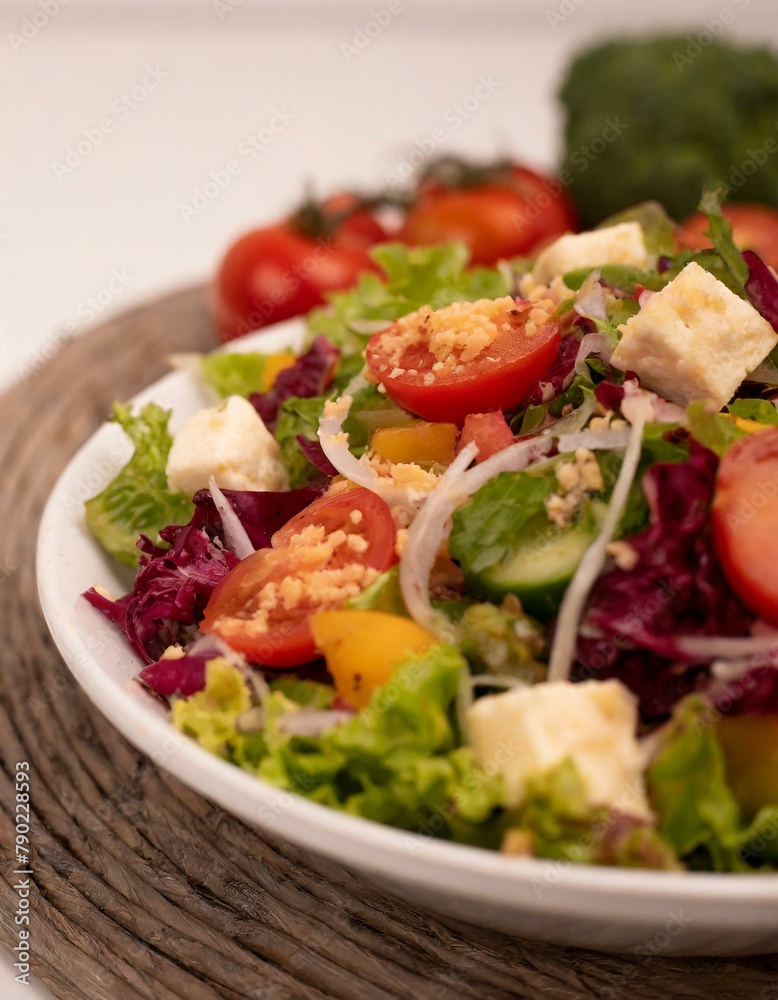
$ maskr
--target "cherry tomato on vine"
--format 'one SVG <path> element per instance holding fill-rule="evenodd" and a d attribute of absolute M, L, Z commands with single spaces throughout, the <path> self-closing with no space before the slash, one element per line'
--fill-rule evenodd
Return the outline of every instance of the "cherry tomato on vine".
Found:
<path fill-rule="evenodd" d="M 367 208 L 360 208 L 352 195 L 342 194 L 328 199 L 322 207 L 310 202 L 286 221 L 249 231 L 231 246 L 220 263 L 210 290 L 210 306 L 221 340 L 225 342 L 257 329 L 304 314 L 324 302 L 325 293 L 353 286 L 361 272 L 379 270 L 367 255 L 370 247 L 387 238 L 387 233 L 374 212 Z"/>
<path fill-rule="evenodd" d="M 418 246 L 460 240 L 470 248 L 472 265 L 490 265 L 499 260 L 528 254 L 566 232 L 577 229 L 576 217 L 572 204 L 560 183 L 521 166 L 505 164 L 482 168 L 471 166 L 460 161 L 447 160 L 432 168 L 432 173 L 420 184 L 418 199 L 412 204 L 398 238 L 411 245 Z"/>

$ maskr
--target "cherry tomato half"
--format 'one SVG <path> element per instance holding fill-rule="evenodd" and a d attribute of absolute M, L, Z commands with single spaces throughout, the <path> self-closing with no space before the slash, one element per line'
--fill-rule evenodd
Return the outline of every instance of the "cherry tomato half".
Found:
<path fill-rule="evenodd" d="M 778 626 L 778 561 L 776 557 L 776 540 L 778 536 L 778 428 L 771 428 L 750 435 L 740 440 L 726 453 L 719 466 L 711 515 L 712 532 L 715 548 L 729 583 L 744 603 L 772 625 Z"/>
<path fill-rule="evenodd" d="M 528 303 L 517 303 L 517 307 L 494 318 L 500 330 L 490 346 L 465 364 L 435 372 L 433 368 L 436 358 L 423 341 L 405 348 L 396 364 L 391 355 L 391 338 L 399 333 L 396 324 L 372 336 L 367 344 L 366 363 L 374 377 L 383 384 L 389 397 L 401 407 L 429 421 L 449 421 L 461 426 L 469 414 L 509 409 L 521 403 L 534 381 L 545 373 L 556 357 L 560 338 L 560 328 L 557 320 L 549 320 L 529 335 L 525 331 Z"/>
<path fill-rule="evenodd" d="M 501 174 L 484 171 L 484 175 L 494 177 L 487 182 L 470 187 L 448 188 L 436 181 L 423 183 L 419 199 L 411 208 L 400 233 L 400 240 L 415 246 L 458 240 L 467 244 L 471 252 L 471 264 L 490 265 L 499 260 L 527 254 L 540 245 L 577 228 L 574 210 L 561 184 L 522 167 L 513 166 L 504 169 Z"/>
<path fill-rule="evenodd" d="M 319 611 L 339 607 L 349 594 L 343 590 L 344 576 L 348 574 L 353 586 L 359 586 L 361 567 L 383 572 L 396 562 L 396 528 L 389 508 L 381 498 L 362 487 L 324 495 L 291 520 L 273 536 L 272 548 L 261 549 L 241 561 L 216 587 L 206 607 L 201 631 L 218 636 L 253 662 L 279 668 L 297 666 L 315 659 L 316 649 L 310 627 L 310 616 Z M 324 530 L 309 542 L 301 542 L 298 537 L 308 528 Z M 335 532 L 345 533 L 346 539 L 328 552 Z"/>
<path fill-rule="evenodd" d="M 778 209 L 758 204 L 734 203 L 725 205 L 722 210 L 722 215 L 732 223 L 734 241 L 740 250 L 750 249 L 754 251 L 771 267 L 778 269 Z M 712 246 L 710 240 L 702 234 L 710 227 L 705 215 L 699 211 L 684 221 L 676 235 L 681 245 L 689 249 L 706 249 Z"/>
<path fill-rule="evenodd" d="M 372 212 L 361 209 L 336 224 L 333 231 L 317 236 L 302 231 L 293 219 L 247 232 L 230 247 L 220 264 L 210 290 L 210 307 L 222 341 L 228 341 L 254 330 L 306 313 L 324 301 L 325 293 L 353 286 L 361 272 L 379 270 L 366 254 L 370 247 L 387 238 L 387 233 Z M 331 228 L 334 220 L 355 202 L 350 195 L 338 195 L 326 201 L 320 225 Z"/>

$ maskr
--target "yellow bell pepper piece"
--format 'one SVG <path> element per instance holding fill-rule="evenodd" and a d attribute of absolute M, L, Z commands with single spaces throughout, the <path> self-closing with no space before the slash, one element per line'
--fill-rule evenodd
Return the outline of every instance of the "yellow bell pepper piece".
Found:
<path fill-rule="evenodd" d="M 767 424 L 741 417 L 735 415 L 734 420 L 736 427 L 745 432 L 750 434 L 766 430 L 773 425 Z"/>
<path fill-rule="evenodd" d="M 380 428 L 374 434 L 371 445 L 372 452 L 385 460 L 396 463 L 437 464 L 446 466 L 453 462 L 458 428 L 452 423 L 418 421 L 407 426 Z"/>
<path fill-rule="evenodd" d="M 389 682 L 397 664 L 409 655 L 422 652 L 437 642 L 436 637 L 410 619 L 380 611 L 356 609 L 341 609 L 319 612 L 312 617 L 311 626 L 316 646 L 325 658 L 337 692 L 357 709 L 367 706 L 375 690 Z"/>
<path fill-rule="evenodd" d="M 292 352 L 283 352 L 282 353 L 272 354 L 267 356 L 262 374 L 263 384 L 262 391 L 266 392 L 271 389 L 279 373 L 294 364 L 296 357 Z"/>

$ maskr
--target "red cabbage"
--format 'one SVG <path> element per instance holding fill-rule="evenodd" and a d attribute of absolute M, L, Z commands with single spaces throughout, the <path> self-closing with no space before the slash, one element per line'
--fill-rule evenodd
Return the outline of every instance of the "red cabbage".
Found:
<path fill-rule="evenodd" d="M 271 544 L 272 535 L 294 516 L 312 503 L 323 491 L 318 488 L 308 486 L 284 492 L 221 490 L 237 515 L 255 549 L 267 547 Z M 222 544 L 226 545 L 223 533 L 222 521 L 209 490 L 201 490 L 194 496 L 195 512 L 190 523 L 197 527 L 206 527 L 217 536 Z"/>
<path fill-rule="evenodd" d="M 180 658 L 162 659 L 143 668 L 135 678 L 152 691 L 166 699 L 176 696 L 188 697 L 200 691 L 205 687 L 206 663 L 213 658 L 213 654 L 207 655 L 186 655 Z"/>
<path fill-rule="evenodd" d="M 632 570 L 613 568 L 601 575 L 592 593 L 582 623 L 575 672 L 577 679 L 617 677 L 638 695 L 645 718 L 666 716 L 676 700 L 703 683 L 709 667 L 691 663 L 676 647 L 675 639 L 680 636 L 701 635 L 742 636 L 748 634 L 753 617 L 732 592 L 715 557 L 709 530 L 709 513 L 718 461 L 717 455 L 692 440 L 687 462 L 654 464 L 644 475 L 643 487 L 652 520 L 648 528 L 628 541 L 640 558 Z"/>
<path fill-rule="evenodd" d="M 338 474 L 338 471 L 326 456 L 322 447 L 318 440 L 311 440 L 300 434 L 296 435 L 296 441 L 303 455 L 325 476 L 330 478 Z"/>
<path fill-rule="evenodd" d="M 167 647 L 176 643 L 186 645 L 195 635 L 206 605 L 215 587 L 239 559 L 225 548 L 221 518 L 216 509 L 209 491 L 203 490 L 194 496 L 195 510 L 189 524 L 182 526 L 168 526 L 160 531 L 160 536 L 171 548 L 156 547 L 143 535 L 137 545 L 143 553 L 132 592 L 113 602 L 92 588 L 83 595 L 124 633 L 131 645 L 147 664 L 157 661 Z M 286 492 L 223 491 L 256 548 L 269 547 L 272 535 L 321 494 L 319 489 L 306 487 Z"/>
<path fill-rule="evenodd" d="M 761 315 L 765 319 L 778 331 L 778 281 L 770 269 L 754 251 L 746 250 L 741 254 L 749 269 L 749 275 L 744 287 L 749 300 Z"/>
<path fill-rule="evenodd" d="M 580 345 L 580 339 L 569 334 L 561 340 L 556 359 L 542 377 L 534 381 L 525 399 L 525 404 L 535 406 L 549 401 L 562 393 L 567 387 L 573 376 L 575 363 Z M 553 391 L 553 395 L 549 395 L 545 390 L 545 386 L 550 386 Z"/>
<path fill-rule="evenodd" d="M 254 393 L 249 398 L 265 424 L 272 432 L 275 428 L 281 403 L 291 397 L 308 398 L 323 395 L 332 382 L 333 374 L 340 357 L 339 349 L 322 336 L 317 336 L 309 350 L 297 358 L 293 365 L 279 372 L 271 389 L 265 393 Z"/>
<path fill-rule="evenodd" d="M 739 679 L 731 682 L 724 688 L 716 692 L 712 697 L 713 704 L 720 711 L 728 715 L 765 714 L 778 713 L 778 661 L 765 655 L 754 658 L 752 668 Z"/>
<path fill-rule="evenodd" d="M 124 633 L 131 645 L 147 664 L 157 661 L 168 646 L 178 643 L 184 645 L 192 639 L 210 596 L 218 583 L 239 560 L 224 549 L 221 542 L 212 530 L 190 523 L 184 526 L 168 526 L 160 531 L 160 537 L 172 547 L 162 551 L 142 535 L 138 545 L 142 552 L 139 571 L 131 592 L 114 602 L 91 588 L 83 595 L 92 605 L 102 612 Z"/>

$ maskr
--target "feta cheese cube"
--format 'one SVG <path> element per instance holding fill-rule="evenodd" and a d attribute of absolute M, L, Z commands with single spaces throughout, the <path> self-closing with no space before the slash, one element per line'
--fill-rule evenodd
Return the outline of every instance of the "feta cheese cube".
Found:
<path fill-rule="evenodd" d="M 642 228 L 638 222 L 625 222 L 612 226 L 579 234 L 566 234 L 539 253 L 531 274 L 535 281 L 547 284 L 556 276 L 585 267 L 595 267 L 607 264 L 618 264 L 641 268 L 646 268 L 648 257 Z"/>
<path fill-rule="evenodd" d="M 651 297 L 635 316 L 619 327 L 622 337 L 611 359 L 616 368 L 635 371 L 644 385 L 676 403 L 685 404 L 695 400 L 705 400 L 719 408 L 730 399 L 747 374 L 755 368 L 778 342 L 778 334 L 751 304 L 730 291 L 725 285 L 695 262 L 690 262 L 673 281 Z"/>
<path fill-rule="evenodd" d="M 482 697 L 475 702 L 468 712 L 470 739 L 479 764 L 489 773 L 502 773 L 505 782 L 508 806 L 517 806 L 524 800 L 529 779 L 543 774 L 570 758 L 584 783 L 587 804 L 591 807 L 608 807 L 626 814 L 647 817 L 651 815 L 643 778 L 643 756 L 636 738 L 637 708 L 634 696 L 618 680 L 590 681 L 578 683 L 556 682 L 514 688 L 504 693 Z"/>
<path fill-rule="evenodd" d="M 190 495 L 206 487 L 212 475 L 220 488 L 240 490 L 282 490 L 288 488 L 288 477 L 280 459 L 279 446 L 250 402 L 241 396 L 229 396 L 219 407 L 200 411 L 188 419 L 174 437 L 166 468 L 169 486 L 173 490 Z"/>

